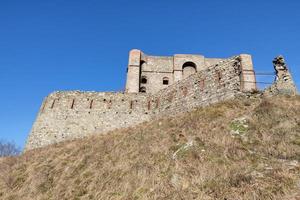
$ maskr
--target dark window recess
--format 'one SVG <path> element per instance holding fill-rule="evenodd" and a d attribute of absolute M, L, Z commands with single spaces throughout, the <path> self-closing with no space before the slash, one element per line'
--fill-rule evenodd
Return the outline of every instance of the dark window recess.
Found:
<path fill-rule="evenodd" d="M 54 99 L 52 105 L 51 104 L 51 109 L 53 109 L 56 101 L 56 99 Z"/>
<path fill-rule="evenodd" d="M 222 76 L 221 72 L 217 71 L 216 74 L 216 78 L 218 82 L 219 84 L 222 78 Z"/>
<path fill-rule="evenodd" d="M 169 80 L 166 76 L 164 79 L 163 77 L 163 85 L 168 85 L 169 84 Z"/>
<path fill-rule="evenodd" d="M 130 109 L 133 109 L 133 101 L 130 101 Z"/>
<path fill-rule="evenodd" d="M 90 103 L 90 107 L 88 108 L 92 109 L 93 105 L 93 100 L 91 100 Z"/>
<path fill-rule="evenodd" d="M 146 88 L 145 87 L 141 87 L 140 90 L 141 93 L 146 93 Z"/>
<path fill-rule="evenodd" d="M 72 100 L 71 109 L 75 108 L 74 107 L 75 101 L 75 99 Z"/>
<path fill-rule="evenodd" d="M 108 109 L 110 109 L 112 105 L 112 100 L 109 100 L 108 105 Z"/>
<path fill-rule="evenodd" d="M 146 84 L 147 82 L 147 77 L 143 76 L 141 78 L 141 82 L 142 84 Z"/>

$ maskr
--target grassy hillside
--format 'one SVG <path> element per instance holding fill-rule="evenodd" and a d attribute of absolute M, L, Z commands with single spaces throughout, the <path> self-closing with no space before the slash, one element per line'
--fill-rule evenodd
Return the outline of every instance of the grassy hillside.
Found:
<path fill-rule="evenodd" d="M 58 144 L 43 148 L 30 151 L 17 158 L 1 158 L 0 163 L 0 199 L 172 199 L 220 199 L 225 200 L 248 199 L 300 199 L 300 97 L 282 97 L 268 98 L 238 99 L 221 103 L 205 108 L 198 109 L 192 112 L 173 117 L 142 124 L 136 127 L 127 129 L 121 129 L 102 136 L 98 135 L 83 139 Z"/>

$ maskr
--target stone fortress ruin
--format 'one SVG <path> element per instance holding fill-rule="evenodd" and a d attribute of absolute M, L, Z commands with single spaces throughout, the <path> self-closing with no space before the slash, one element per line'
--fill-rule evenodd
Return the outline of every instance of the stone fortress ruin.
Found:
<path fill-rule="evenodd" d="M 173 56 L 152 56 L 144 54 L 142 51 L 135 49 L 130 51 L 129 58 L 127 77 L 126 88 L 126 93 L 136 93 L 140 92 L 149 93 L 153 94 L 164 88 L 165 88 L 174 83 L 182 80 L 197 72 L 202 71 L 216 64 L 227 59 L 215 58 L 206 58 L 201 55 L 197 55 L 177 54 Z M 242 66 L 244 70 L 247 70 L 247 74 L 243 74 L 243 79 L 247 79 L 249 82 L 243 86 L 246 90 L 256 89 L 255 78 L 251 56 L 249 55 L 243 54 L 238 57 L 240 57 Z"/>
<path fill-rule="evenodd" d="M 192 110 L 199 106 L 203 106 L 233 98 L 238 95 L 247 94 L 257 90 L 256 77 L 251 56 L 247 54 L 243 54 L 224 59 L 220 58 L 207 58 L 201 55 L 177 54 L 173 56 L 150 56 L 137 49 L 130 50 L 127 72 L 126 88 L 124 92 L 96 92 L 66 91 L 54 92 L 45 98 L 34 123 L 25 148 L 27 150 L 44 146 L 66 140 L 78 138 L 97 133 L 103 134 L 115 129 L 129 127 L 143 122 Z M 264 93 L 267 95 L 272 95 L 281 93 L 288 94 L 296 94 L 296 88 L 282 56 L 278 56 L 273 62 L 276 73 L 276 79 L 273 85 L 266 89 Z"/>

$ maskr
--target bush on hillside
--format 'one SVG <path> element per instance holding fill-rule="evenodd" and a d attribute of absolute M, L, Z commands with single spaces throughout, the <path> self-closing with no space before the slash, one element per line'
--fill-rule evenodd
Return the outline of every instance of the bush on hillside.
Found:
<path fill-rule="evenodd" d="M 0 140 L 0 157 L 11 156 L 15 156 L 20 154 L 20 151 L 21 153 L 19 146 L 18 148 L 14 142 L 9 142 L 2 140 Z"/>

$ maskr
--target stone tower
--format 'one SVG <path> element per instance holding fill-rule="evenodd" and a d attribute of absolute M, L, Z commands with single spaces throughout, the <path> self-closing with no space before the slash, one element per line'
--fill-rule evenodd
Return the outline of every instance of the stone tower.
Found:
<path fill-rule="evenodd" d="M 176 54 L 173 56 L 152 56 L 144 54 L 143 52 L 137 49 L 132 49 L 129 54 L 129 58 L 127 75 L 126 90 L 127 93 L 148 93 L 153 94 L 164 88 L 190 76 L 191 75 L 197 72 L 207 69 L 207 68 L 220 62 L 226 60 L 225 58 L 206 58 L 202 55 L 180 54 Z M 243 71 L 241 79 L 243 83 L 243 90 L 248 91 L 256 89 L 255 78 L 255 74 L 253 68 L 252 59 L 250 55 L 246 54 L 240 54 L 241 63 L 242 71 Z"/>

